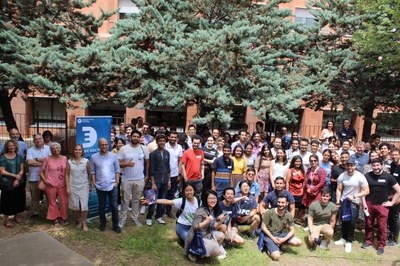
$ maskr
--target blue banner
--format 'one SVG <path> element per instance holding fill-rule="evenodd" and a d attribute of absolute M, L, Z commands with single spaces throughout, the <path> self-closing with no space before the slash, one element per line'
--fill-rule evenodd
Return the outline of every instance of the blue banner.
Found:
<path fill-rule="evenodd" d="M 85 158 L 90 159 L 91 155 L 92 155 L 100 151 L 98 145 L 98 141 L 100 138 L 104 138 L 108 141 L 110 149 L 112 146 L 110 139 L 111 136 L 112 118 L 111 116 L 80 116 L 76 118 L 76 144 L 82 144 L 84 150 Z M 89 195 L 89 207 L 88 218 L 98 216 L 98 200 L 97 193 L 94 187 L 92 191 Z M 107 204 L 106 212 L 110 212 L 109 204 Z"/>

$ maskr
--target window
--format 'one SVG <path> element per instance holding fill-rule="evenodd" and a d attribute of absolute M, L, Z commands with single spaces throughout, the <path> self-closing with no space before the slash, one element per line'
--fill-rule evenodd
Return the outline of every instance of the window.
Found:
<path fill-rule="evenodd" d="M 119 11 L 119 18 L 120 20 L 125 19 L 127 19 L 129 15 L 136 14 L 138 14 L 140 11 L 138 7 L 130 0 L 119 0 L 119 5 L 118 3 Z"/>
<path fill-rule="evenodd" d="M 296 8 L 295 13 L 295 21 L 298 23 L 304 24 L 309 27 L 313 26 L 315 22 L 315 17 L 311 14 L 309 10 L 305 8 Z"/>
<path fill-rule="evenodd" d="M 109 100 L 98 103 L 92 104 L 89 108 L 89 115 L 94 116 L 112 116 L 112 124 L 115 125 L 120 125 L 118 124 L 125 121 L 125 114 L 126 110 L 125 106 L 118 104 L 113 103 L 112 100 Z M 131 121 L 127 121 L 128 124 Z"/>
<path fill-rule="evenodd" d="M 184 108 L 180 110 L 175 110 L 174 108 L 168 107 L 156 107 L 158 108 L 153 108 L 150 110 L 146 110 L 146 119 L 154 128 L 158 129 L 159 125 L 164 122 L 166 123 L 168 127 L 173 126 L 171 127 L 176 127 L 178 132 L 184 132 L 186 120 L 186 108 Z"/>
<path fill-rule="evenodd" d="M 32 103 L 32 107 L 33 121 L 34 123 L 41 122 L 49 122 L 54 123 L 65 122 L 66 116 L 66 108 L 65 104 L 59 102 L 58 98 L 46 97 L 31 97 Z"/>

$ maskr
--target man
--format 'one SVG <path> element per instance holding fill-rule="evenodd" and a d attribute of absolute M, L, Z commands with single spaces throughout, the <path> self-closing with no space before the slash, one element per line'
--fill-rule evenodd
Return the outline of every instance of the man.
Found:
<path fill-rule="evenodd" d="M 275 159 L 276 155 L 277 150 L 282 148 L 282 139 L 278 137 L 275 137 L 273 144 L 273 147 L 271 148 L 271 152 Z"/>
<path fill-rule="evenodd" d="M 295 152 L 292 155 L 292 159 L 295 155 L 299 155 L 302 159 L 305 172 L 307 172 L 307 170 L 310 166 L 309 158 L 312 154 L 307 150 L 308 148 L 309 143 L 308 139 L 302 138 L 300 141 L 300 146 L 299 151 Z"/>
<path fill-rule="evenodd" d="M 388 241 L 387 246 L 397 246 L 398 244 L 400 221 L 400 205 L 397 204 L 389 208 L 388 221 L 389 234 L 388 235 Z M 400 186 L 400 149 L 394 146 L 391 151 L 392 161 L 390 170 L 390 174 L 394 177 Z M 389 199 L 392 199 L 395 193 L 394 189 L 389 189 Z"/>
<path fill-rule="evenodd" d="M 277 176 L 274 182 L 275 186 L 275 189 L 271 192 L 266 195 L 263 200 L 259 206 L 260 214 L 263 215 L 268 207 L 275 208 L 278 206 L 278 197 L 283 194 L 286 198 L 288 203 L 288 208 L 293 218 L 295 214 L 295 201 L 293 196 L 290 192 L 285 189 L 285 179 L 282 177 Z"/>
<path fill-rule="evenodd" d="M 192 139 L 196 134 L 196 126 L 194 124 L 190 124 L 188 127 L 187 142 L 187 143 L 190 149 L 192 146 Z"/>
<path fill-rule="evenodd" d="M 314 202 L 310 205 L 307 218 L 308 222 L 309 232 L 309 240 L 311 248 L 314 249 L 318 243 L 322 249 L 327 248 L 333 236 L 336 222 L 337 207 L 334 203 L 330 201 L 331 197 L 331 193 L 329 189 L 325 187 L 322 191 L 322 195 L 320 200 Z M 323 240 L 320 239 L 320 234 L 322 234 Z"/>
<path fill-rule="evenodd" d="M 211 167 L 212 168 L 211 183 L 211 187 L 213 191 L 217 192 L 218 198 L 221 197 L 224 190 L 225 189 L 232 186 L 232 173 L 234 166 L 233 159 L 230 158 L 231 152 L 229 144 L 225 143 L 223 147 L 223 156 L 219 157 L 215 159 Z"/>
<path fill-rule="evenodd" d="M 252 154 L 256 156 L 260 153 L 263 145 L 261 142 L 261 138 L 260 133 L 256 132 L 254 132 L 251 137 L 251 141 L 253 145 L 253 147 Z"/>
<path fill-rule="evenodd" d="M 165 148 L 165 146 L 167 139 L 165 135 L 161 134 L 156 136 L 156 140 L 158 148 L 150 154 L 150 168 L 149 172 L 153 189 L 156 195 L 156 199 L 166 199 L 167 193 L 171 186 L 170 177 L 170 156 L 169 152 Z M 165 209 L 165 205 L 161 204 L 157 204 L 157 209 L 155 219 L 156 222 L 165 226 L 165 222 L 162 217 Z M 152 224 L 152 217 L 154 213 L 156 203 L 149 206 L 147 215 L 146 220 L 146 225 L 151 226 Z"/>
<path fill-rule="evenodd" d="M 18 142 L 18 155 L 19 155 L 23 156 L 24 160 L 26 158 L 26 154 L 27 152 L 28 146 L 25 142 L 20 140 L 20 133 L 18 129 L 16 128 L 11 128 L 9 131 L 9 135 L 10 139 L 15 141 Z"/>
<path fill-rule="evenodd" d="M 331 173 L 330 185 L 332 200 L 332 202 L 336 203 L 336 196 L 337 184 L 337 180 L 340 175 L 346 171 L 346 163 L 350 158 L 350 156 L 348 152 L 343 152 L 340 156 L 340 164 L 337 164 L 333 166 Z"/>
<path fill-rule="evenodd" d="M 203 189 L 203 193 L 206 191 L 211 189 L 212 185 L 212 169 L 211 167 L 213 163 L 218 156 L 218 152 L 214 147 L 214 139 L 211 135 L 207 138 L 207 142 L 202 149 L 204 153 L 204 170 Z"/>
<path fill-rule="evenodd" d="M 119 125 L 119 132 L 115 137 L 126 140 L 125 130 L 125 126 L 123 122 L 122 121 Z"/>
<path fill-rule="evenodd" d="M 256 121 L 256 129 L 255 131 L 260 134 L 264 131 L 264 123 L 262 121 L 258 121 L 257 123 Z"/>
<path fill-rule="evenodd" d="M 343 141 L 346 140 L 351 139 L 355 140 L 357 138 L 357 134 L 355 130 L 354 129 L 350 127 L 351 123 L 350 119 L 344 119 L 343 122 L 343 127 L 339 129 L 338 135 L 340 142 L 341 145 L 343 145 Z"/>
<path fill-rule="evenodd" d="M 354 239 L 355 227 L 355 221 L 358 216 L 361 202 L 361 198 L 369 194 L 369 189 L 367 181 L 364 175 L 357 171 L 356 170 L 357 167 L 354 160 L 350 159 L 346 162 L 346 172 L 342 173 L 339 177 L 337 181 L 336 204 L 338 208 L 346 208 L 347 205 L 352 209 L 351 214 L 349 221 L 344 221 L 342 216 L 342 238 L 334 243 L 336 245 L 345 245 L 345 252 L 350 253 L 352 248 L 352 243 Z"/>
<path fill-rule="evenodd" d="M 286 153 L 288 160 L 291 160 L 292 156 L 293 158 L 293 153 L 297 152 L 299 151 L 299 147 L 300 143 L 299 144 L 299 139 L 295 138 L 292 138 L 291 140 L 289 149 L 286 150 Z"/>
<path fill-rule="evenodd" d="M 127 144 L 129 143 L 131 138 L 131 134 L 134 128 L 135 127 L 131 124 L 129 124 L 125 126 L 125 135 L 124 139 L 126 140 Z"/>
<path fill-rule="evenodd" d="M 204 176 L 204 153 L 200 148 L 201 137 L 195 134 L 192 139 L 192 147 L 185 151 L 183 154 L 181 162 L 182 162 L 182 170 L 181 172 L 184 178 L 185 182 L 190 183 L 194 187 L 196 195 L 200 196 L 202 192 L 202 183 Z"/>
<path fill-rule="evenodd" d="M 355 151 L 353 151 L 350 149 L 351 147 L 350 141 L 349 140 L 344 140 L 342 143 L 342 147 L 339 149 L 338 153 L 341 154 L 341 153 L 346 151 L 347 152 L 351 155 L 350 156 L 355 153 L 353 152 Z"/>
<path fill-rule="evenodd" d="M 171 187 L 168 191 L 166 199 L 172 200 L 175 198 L 175 194 L 177 190 L 177 186 L 180 181 L 179 179 L 178 181 L 179 173 L 179 166 L 181 162 L 182 154 L 182 149 L 181 145 L 177 144 L 178 134 L 176 131 L 171 131 L 169 136 L 169 140 L 167 144 L 166 142 L 165 149 L 168 151 L 170 155 L 170 177 Z M 167 216 L 171 218 L 175 218 L 175 217 L 171 212 L 172 206 L 168 205 L 166 207 L 166 212 Z"/>
<path fill-rule="evenodd" d="M 118 161 L 117 155 L 108 151 L 108 141 L 104 138 L 99 138 L 98 145 L 101 150 L 97 153 L 92 155 L 90 160 L 91 176 L 92 183 L 96 188 L 99 204 L 98 208 L 100 221 L 100 231 L 105 231 L 106 227 L 106 218 L 105 213 L 107 196 L 109 199 L 112 215 L 112 223 L 113 231 L 117 233 L 121 233 L 121 229 L 118 224 L 118 204 L 117 200 L 118 196 L 118 186 L 120 179 L 119 172 L 120 174 L 120 167 Z"/>
<path fill-rule="evenodd" d="M 131 142 L 124 146 L 119 150 L 118 155 L 119 163 L 120 167 L 124 169 L 121 180 L 122 182 L 121 186 L 122 188 L 123 196 L 120 213 L 119 227 L 121 228 L 125 225 L 130 201 L 131 201 L 132 213 L 132 222 L 138 227 L 143 227 L 139 219 L 139 201 L 145 185 L 145 177 L 148 177 L 149 169 L 149 154 L 145 146 L 140 144 L 141 132 L 136 129 L 132 131 L 130 138 Z"/>
<path fill-rule="evenodd" d="M 295 232 L 293 217 L 287 210 L 288 201 L 285 195 L 279 195 L 277 199 L 277 207 L 270 209 L 266 211 L 263 217 L 262 230 L 265 235 L 265 239 L 264 239 L 267 250 L 272 260 L 277 261 L 279 260 L 281 253 L 281 246 L 286 243 L 296 246 L 301 245 L 301 240 L 294 236 Z M 289 229 L 289 232 L 286 230 Z"/>
<path fill-rule="evenodd" d="M 371 150 L 375 150 L 379 149 L 379 146 L 381 142 L 381 136 L 377 134 L 373 134 L 370 136 L 371 146 Z"/>
<path fill-rule="evenodd" d="M 385 169 L 390 169 L 392 161 L 390 154 L 390 150 L 391 146 L 389 143 L 385 142 L 384 142 L 379 145 L 380 155 L 383 162 L 383 165 Z"/>
<path fill-rule="evenodd" d="M 352 159 L 356 162 L 357 167 L 357 171 L 358 171 L 361 173 L 363 173 L 363 169 L 364 165 L 368 164 L 369 158 L 368 154 L 364 152 L 365 148 L 365 142 L 361 141 L 357 143 L 356 149 L 356 153 L 353 154 L 349 157 Z"/>
<path fill-rule="evenodd" d="M 31 213 L 30 217 L 35 218 L 39 215 L 39 210 L 40 194 L 41 192 L 38 187 L 39 175 L 39 170 L 41 165 L 43 161 L 47 156 L 51 155 L 50 147 L 44 144 L 43 137 L 39 134 L 34 134 L 33 137 L 34 146 L 27 150 L 27 156 L 26 160 L 29 167 L 29 177 L 28 177 L 30 193 L 31 193 Z"/>
<path fill-rule="evenodd" d="M 320 144 L 318 140 L 312 140 L 311 143 L 311 147 L 310 152 L 318 157 L 319 161 L 322 161 L 322 157 L 323 157 L 321 152 L 318 151 L 319 147 Z"/>
<path fill-rule="evenodd" d="M 215 142 L 216 140 L 216 139 L 220 137 L 220 131 L 217 129 L 213 129 L 212 132 L 212 136 L 214 139 Z"/>
<path fill-rule="evenodd" d="M 151 126 L 150 124 L 145 122 L 146 123 L 143 123 L 142 131 L 143 133 L 144 141 L 144 145 L 146 145 L 153 141 L 154 139 L 154 138 L 151 134 Z"/>
<path fill-rule="evenodd" d="M 362 246 L 362 248 L 367 248 L 373 244 L 374 240 L 374 230 L 375 218 L 377 221 L 378 236 L 377 247 L 377 255 L 383 255 L 386 244 L 387 236 L 387 222 L 389 210 L 387 207 L 391 207 L 395 205 L 400 195 L 400 187 L 395 178 L 391 175 L 383 171 L 383 161 L 380 159 L 373 159 L 371 162 L 373 171 L 366 174 L 365 176 L 367 180 L 370 192 L 366 197 L 367 209 L 369 215 L 366 219 L 365 234 L 365 241 Z M 396 192 L 390 201 L 388 200 L 389 196 L 389 189 L 391 188 Z"/>
<path fill-rule="evenodd" d="M 291 139 L 289 135 L 288 136 L 288 131 L 286 127 L 282 127 L 281 129 L 281 133 L 282 145 L 281 145 L 284 150 L 286 150 L 290 148 L 290 141 Z"/>
<path fill-rule="evenodd" d="M 247 132 L 243 129 L 239 131 L 239 140 L 235 142 L 234 141 L 231 145 L 231 152 L 233 153 L 236 146 L 238 146 L 238 145 L 242 147 L 243 151 L 245 150 L 245 146 L 247 138 Z"/>

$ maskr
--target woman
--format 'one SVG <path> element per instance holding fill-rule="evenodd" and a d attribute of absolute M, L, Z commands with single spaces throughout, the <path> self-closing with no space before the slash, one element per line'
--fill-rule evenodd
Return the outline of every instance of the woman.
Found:
<path fill-rule="evenodd" d="M 66 173 L 68 167 L 67 158 L 61 154 L 61 147 L 59 143 L 54 142 L 50 144 L 51 155 L 45 158 L 43 162 L 39 171 L 39 176 L 46 186 L 45 192 L 48 202 L 48 206 L 47 219 L 53 221 L 54 225 L 58 226 L 60 223 L 64 225 L 68 224 L 67 218 L 68 214 L 67 212 L 68 204 Z M 58 195 L 61 202 L 61 207 L 59 208 L 56 201 Z"/>
<path fill-rule="evenodd" d="M 322 145 L 322 150 L 324 150 L 328 148 L 329 141 L 329 137 L 336 135 L 334 127 L 334 122 L 330 120 L 329 119 L 326 123 L 325 127 L 321 132 L 319 139 Z"/>
<path fill-rule="evenodd" d="M 232 144 L 231 143 L 232 141 L 231 136 L 229 132 L 224 132 L 223 135 L 224 143 Z"/>
<path fill-rule="evenodd" d="M 223 155 L 223 147 L 225 143 L 224 139 L 220 137 L 218 137 L 215 142 L 217 143 L 217 145 L 216 149 L 218 153 L 218 157 L 224 156 Z"/>
<path fill-rule="evenodd" d="M 23 176 L 24 170 L 24 162 L 23 157 L 17 154 L 18 148 L 18 142 L 11 140 L 7 140 L 4 145 L 4 154 L 0 156 L 0 172 L 2 176 L 5 176 L 13 180 L 12 187 L 13 185 L 13 190 L 9 191 L 2 190 L 1 193 L 0 210 L 0 214 L 4 214 L 4 226 L 10 228 L 14 227 L 16 223 L 21 223 L 23 220 L 19 214 L 25 210 L 26 199 L 25 192 L 25 181 Z M 14 215 L 14 221 L 10 220 L 9 216 Z"/>
<path fill-rule="evenodd" d="M 53 139 L 53 135 L 51 131 L 47 130 L 46 130 L 42 133 L 42 137 L 44 141 L 45 146 L 46 145 L 50 145 Z"/>
<path fill-rule="evenodd" d="M 185 253 L 191 261 L 195 262 L 197 258 L 195 255 L 189 252 L 190 244 L 194 238 L 194 234 L 196 230 L 200 230 L 201 234 L 203 237 L 204 244 L 206 251 L 205 257 L 215 257 L 226 258 L 226 252 L 221 245 L 224 239 L 224 234 L 218 231 L 221 227 L 225 220 L 226 215 L 222 215 L 219 207 L 217 193 L 211 190 L 207 190 L 202 196 L 202 202 L 201 206 L 195 212 L 193 222 L 185 240 Z"/>
<path fill-rule="evenodd" d="M 78 223 L 77 227 L 83 230 L 83 231 L 87 231 L 88 229 L 86 221 L 87 219 L 88 207 L 89 191 L 92 191 L 92 185 L 89 178 L 90 174 L 90 163 L 88 159 L 84 158 L 84 152 L 82 144 L 77 144 L 74 148 L 74 152 L 72 156 L 68 161 L 68 166 L 66 174 L 67 192 L 69 196 L 69 207 L 73 210 L 78 211 Z"/>
<path fill-rule="evenodd" d="M 234 163 L 234 165 L 232 173 L 232 186 L 235 187 L 238 183 L 240 181 L 245 179 L 245 174 L 247 170 L 247 165 L 245 160 L 243 157 L 244 152 L 242 147 L 238 144 L 234 149 L 234 153 L 232 158 Z"/>
<path fill-rule="evenodd" d="M 304 187 L 305 173 L 301 156 L 297 155 L 292 158 L 289 166 L 289 170 L 287 171 L 286 180 L 286 189 L 293 195 L 295 202 L 295 207 L 297 210 L 297 216 L 296 223 L 302 223 L 304 212 L 304 207 L 302 203 L 303 196 L 304 192 Z"/>
<path fill-rule="evenodd" d="M 256 159 L 256 155 L 253 154 L 253 144 L 249 142 L 250 143 L 247 143 L 243 146 L 245 147 L 244 158 L 246 162 L 247 168 L 254 168 L 254 166 Z"/>
<path fill-rule="evenodd" d="M 326 173 L 326 183 L 325 185 L 329 187 L 330 185 L 330 180 L 332 168 L 334 165 L 334 163 L 332 161 L 332 153 L 329 149 L 325 149 L 322 154 L 322 159 L 319 164 L 320 164 L 320 167 L 324 169 Z"/>
<path fill-rule="evenodd" d="M 280 176 L 284 178 L 286 177 L 286 174 L 288 170 L 289 166 L 285 151 L 283 149 L 279 148 L 276 151 L 276 156 L 275 161 L 272 161 L 271 168 L 271 170 L 270 181 L 274 189 L 274 182 L 276 177 Z"/>
<path fill-rule="evenodd" d="M 121 147 L 125 146 L 126 142 L 124 139 L 117 137 L 115 137 L 114 141 L 113 150 L 112 148 L 112 153 L 117 154 L 118 154 L 119 151 Z"/>
<path fill-rule="evenodd" d="M 256 200 L 256 202 L 258 202 L 260 194 L 260 188 L 259 184 L 255 181 L 255 172 L 254 168 L 248 168 L 248 170 L 246 172 L 246 180 L 248 184 L 250 187 L 249 194 L 253 196 Z M 235 194 L 241 193 L 240 192 L 240 186 L 239 188 L 240 181 L 237 186 L 235 188 Z"/>
<path fill-rule="evenodd" d="M 274 159 L 268 144 L 264 144 L 262 148 L 259 156 L 257 157 L 255 165 L 256 175 L 256 180 L 260 186 L 260 194 L 259 201 L 261 201 L 264 197 L 271 189 L 270 181 L 272 160 Z"/>
<path fill-rule="evenodd" d="M 250 233 L 249 231 L 250 238 L 254 238 L 255 234 L 255 231 L 259 226 L 261 220 L 259 215 L 257 213 L 257 209 L 258 205 L 256 199 L 250 192 L 250 183 L 246 180 L 242 180 L 239 184 L 240 193 L 236 193 L 235 198 L 243 197 L 247 198 L 242 199 L 236 203 L 237 209 L 236 221 L 238 225 L 250 225 Z"/>
<path fill-rule="evenodd" d="M 319 200 L 321 197 L 321 192 L 326 182 L 326 173 L 324 169 L 319 166 L 318 155 L 310 155 L 309 160 L 310 164 L 310 168 L 306 172 L 304 192 L 302 203 L 307 209 L 312 202 Z"/>

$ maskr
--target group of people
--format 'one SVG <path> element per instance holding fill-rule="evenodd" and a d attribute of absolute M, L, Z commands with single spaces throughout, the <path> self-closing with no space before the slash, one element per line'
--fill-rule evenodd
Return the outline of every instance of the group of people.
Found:
<path fill-rule="evenodd" d="M 149 227 L 155 222 L 162 225 L 166 223 L 163 217 L 177 218 L 176 232 L 188 258 L 193 261 L 199 258 L 191 251 L 191 245 L 200 232 L 206 251 L 205 256 L 227 257 L 223 244 L 242 245 L 245 241 L 244 234 L 251 240 L 259 234 L 259 248 L 266 251 L 274 261 L 280 259 L 283 244 L 300 245 L 302 241 L 295 236 L 295 224 L 304 225 L 309 234 L 308 244 L 313 251 L 316 247 L 325 248 L 332 242 L 335 229 L 340 220 L 342 237 L 333 244 L 345 246 L 345 251 L 350 253 L 355 231 L 355 222 L 361 212 L 365 214 L 365 241 L 361 246 L 366 249 L 374 243 L 374 226 L 377 219 L 378 231 L 377 254 L 382 255 L 386 245 L 398 246 L 399 223 L 400 169 L 400 149 L 386 143 L 373 142 L 368 149 L 364 141 L 356 142 L 356 131 L 350 127 L 350 120 L 345 120 L 341 129 L 336 133 L 333 121 L 328 121 L 319 137 L 303 138 L 296 131 L 289 135 L 285 126 L 276 135 L 271 143 L 262 122 L 258 122 L 255 131 L 251 134 L 243 127 L 233 139 L 226 131 L 203 129 L 198 131 L 195 125 L 190 125 L 187 133 L 179 133 L 163 124 L 153 133 L 150 125 L 139 119 L 136 124 L 120 125 L 119 133 L 112 132 L 112 143 L 102 138 L 98 143 L 100 151 L 88 160 L 84 158 L 82 145 L 77 144 L 70 159 L 60 154 L 61 149 L 58 143 L 45 144 L 41 135 L 34 135 L 34 146 L 26 150 L 26 161 L 29 166 L 29 182 L 32 199 L 31 216 L 37 217 L 40 197 L 40 188 L 44 190 L 48 201 L 47 218 L 57 224 L 67 224 L 67 207 L 78 211 L 78 227 L 87 231 L 88 196 L 92 188 L 96 189 L 99 202 L 100 231 L 106 230 L 106 199 L 109 198 L 112 216 L 112 229 L 118 234 L 126 224 L 129 212 L 133 224 L 137 227 L 144 226 L 140 220 L 140 206 L 148 205 L 145 223 Z M 25 206 L 25 188 L 19 184 L 25 174 L 23 153 L 19 158 L 17 137 L 4 144 L 4 153 L 0 159 L 1 174 L 15 178 L 14 186 L 23 190 L 18 195 L 18 189 L 8 192 L 23 202 L 9 211 L 11 197 L 2 191 L 1 213 L 5 214 L 5 225 L 11 227 L 17 223 Z M 153 205 L 143 199 L 143 191 L 153 189 L 157 199 Z M 172 206 L 177 210 L 177 215 L 172 214 Z M 241 225 L 247 225 L 246 229 L 238 230 Z M 9 215 L 14 215 L 14 222 L 9 219 Z M 61 203 L 59 208 L 56 202 L 57 197 Z"/>

